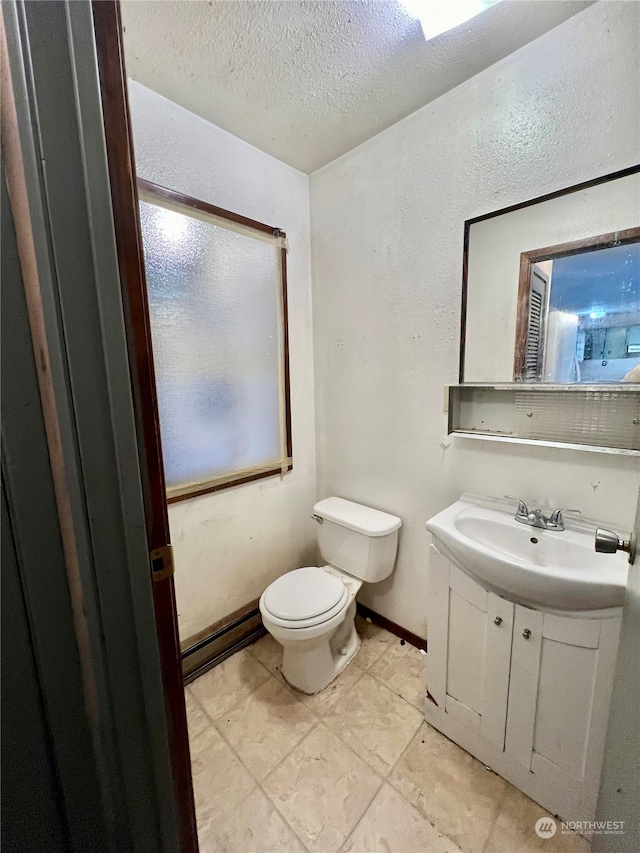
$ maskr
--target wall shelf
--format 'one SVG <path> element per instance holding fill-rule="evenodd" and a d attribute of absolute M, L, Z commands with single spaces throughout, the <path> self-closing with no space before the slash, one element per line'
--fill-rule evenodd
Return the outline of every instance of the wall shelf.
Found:
<path fill-rule="evenodd" d="M 448 400 L 449 434 L 467 438 L 557 447 L 629 455 L 640 456 L 640 384 L 610 385 L 525 384 L 521 383 L 487 384 L 467 383 L 449 386 Z"/>

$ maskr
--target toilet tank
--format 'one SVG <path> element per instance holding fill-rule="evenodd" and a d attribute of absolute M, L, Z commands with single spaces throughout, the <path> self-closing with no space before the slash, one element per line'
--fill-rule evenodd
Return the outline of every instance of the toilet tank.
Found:
<path fill-rule="evenodd" d="M 330 497 L 315 503 L 314 514 L 318 523 L 318 539 L 322 559 L 331 565 L 365 582 L 378 582 L 389 576 L 393 570 L 397 549 L 398 530 L 402 524 L 401 519 L 393 515 L 337 497 Z"/>

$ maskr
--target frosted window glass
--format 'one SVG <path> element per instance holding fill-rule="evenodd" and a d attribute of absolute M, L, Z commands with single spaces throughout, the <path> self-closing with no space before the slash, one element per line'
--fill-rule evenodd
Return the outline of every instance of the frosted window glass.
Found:
<path fill-rule="evenodd" d="M 245 233 L 233 225 L 226 227 L 220 221 L 175 205 L 168 207 L 142 200 L 140 208 L 166 482 L 168 488 L 208 482 L 236 472 L 280 466 L 283 452 L 281 321 L 280 291 L 281 285 L 280 246 L 270 239 Z"/>

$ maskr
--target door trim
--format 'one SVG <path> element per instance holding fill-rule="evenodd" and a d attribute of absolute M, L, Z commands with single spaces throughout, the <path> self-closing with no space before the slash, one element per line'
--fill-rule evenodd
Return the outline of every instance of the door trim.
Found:
<path fill-rule="evenodd" d="M 170 539 L 148 300 L 142 248 L 134 149 L 129 108 L 119 3 L 112 0 L 93 0 L 92 7 L 113 215 L 134 405 L 142 479 L 148 552 L 170 545 Z M 169 576 L 153 584 L 153 596 L 164 692 L 174 788 L 178 814 L 180 845 L 183 853 L 196 853 L 198 844 L 177 618 L 174 578 Z"/>

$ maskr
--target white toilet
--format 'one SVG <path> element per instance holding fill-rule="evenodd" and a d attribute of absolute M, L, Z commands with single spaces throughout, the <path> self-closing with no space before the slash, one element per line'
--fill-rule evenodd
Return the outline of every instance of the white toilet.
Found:
<path fill-rule="evenodd" d="M 355 655 L 360 645 L 354 622 L 356 609 L 355 598 L 363 582 L 378 582 L 389 576 L 393 570 L 397 548 L 398 529 L 402 526 L 401 518 L 337 497 L 330 497 L 314 505 L 314 517 L 318 523 L 318 538 L 321 557 L 328 565 L 299 568 L 280 577 L 265 590 L 259 604 L 265 629 L 283 646 L 282 673 L 289 684 L 307 694 L 314 694 L 322 690 L 337 677 Z"/>

